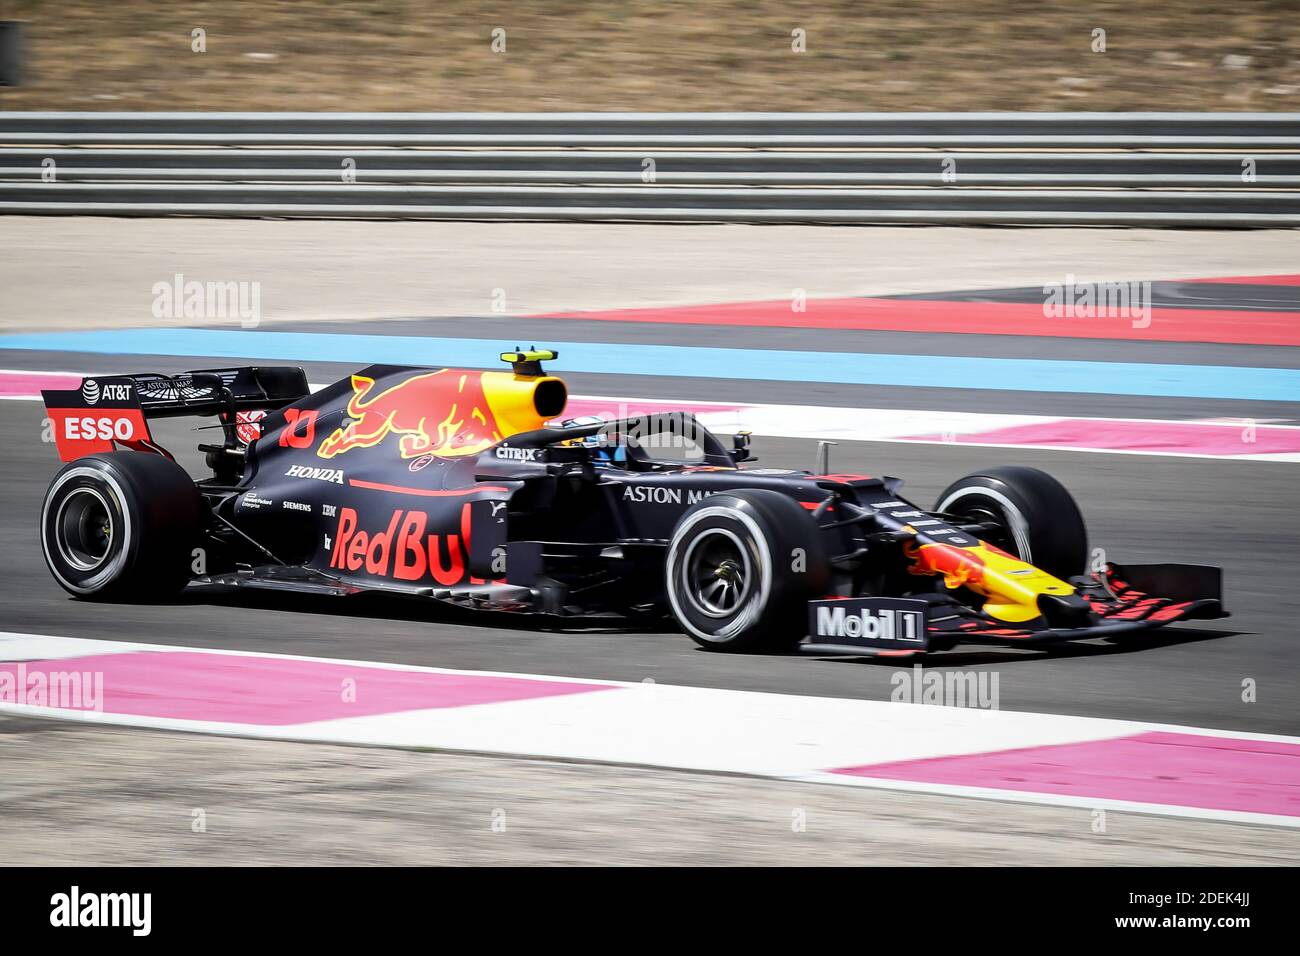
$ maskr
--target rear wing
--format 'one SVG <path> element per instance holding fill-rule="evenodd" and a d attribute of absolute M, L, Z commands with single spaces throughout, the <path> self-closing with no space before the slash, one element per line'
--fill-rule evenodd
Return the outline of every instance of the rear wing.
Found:
<path fill-rule="evenodd" d="M 307 396 L 310 392 L 303 369 L 296 367 L 244 367 L 227 369 L 198 370 L 175 375 L 150 373 L 84 378 L 79 389 L 41 391 L 52 425 L 60 459 L 68 462 L 92 453 L 113 451 L 117 446 L 171 456 L 153 440 L 147 423 L 150 418 L 217 415 L 222 420 L 228 444 L 246 443 L 253 417 L 248 413 L 282 408 Z"/>

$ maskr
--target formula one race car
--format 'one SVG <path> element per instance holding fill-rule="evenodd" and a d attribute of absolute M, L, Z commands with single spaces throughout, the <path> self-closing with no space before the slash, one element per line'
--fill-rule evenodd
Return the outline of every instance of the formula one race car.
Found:
<path fill-rule="evenodd" d="M 299 367 L 254 367 L 86 378 L 79 389 L 43 392 L 64 466 L 53 479 L 42 506 L 41 539 L 47 564 L 61 586 L 79 598 L 138 599 L 172 594 L 190 583 L 262 587 L 332 595 L 384 592 L 478 608 L 587 619 L 594 616 L 641 621 L 668 613 L 701 646 L 719 650 L 780 651 L 794 648 L 896 656 L 950 648 L 959 642 L 1025 644 L 1110 636 L 1185 619 L 1223 617 L 1219 569 L 1188 564 L 1089 568 L 1085 523 L 1066 488 L 1040 470 L 1014 466 L 987 469 L 954 482 L 929 511 L 902 498 L 895 478 L 752 467 L 746 432 L 728 449 L 691 415 L 676 413 L 564 420 L 567 386 L 541 368 L 555 352 L 505 352 L 510 371 L 373 366 L 312 394 Z M 213 475 L 197 482 L 154 441 L 148 422 L 166 416 L 215 416 L 223 442 L 199 446 Z"/>

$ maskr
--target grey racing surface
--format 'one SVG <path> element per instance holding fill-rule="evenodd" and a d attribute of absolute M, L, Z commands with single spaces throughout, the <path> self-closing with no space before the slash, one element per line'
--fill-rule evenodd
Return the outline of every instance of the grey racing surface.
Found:
<path fill-rule="evenodd" d="M 1300 684 L 1300 657 L 1292 646 L 1300 601 L 1294 546 L 1300 535 L 1290 464 L 927 445 L 845 442 L 834 449 L 833 470 L 904 477 L 903 494 L 927 508 L 950 481 L 977 468 L 1006 462 L 1033 465 L 1057 475 L 1076 496 L 1089 523 L 1091 542 L 1120 564 L 1169 561 L 1222 565 L 1229 619 L 1168 627 L 1118 644 L 1079 642 L 1047 651 L 970 647 L 929 657 L 923 667 L 998 671 L 1002 709 L 1116 718 L 1276 734 L 1297 734 L 1293 689 Z M 36 525 L 43 493 L 58 464 L 52 445 L 41 441 L 44 411 L 38 401 L 0 401 L 0 482 L 5 491 L 0 523 L 0 586 L 6 631 L 460 668 L 678 684 L 832 697 L 889 699 L 900 666 L 861 659 L 708 653 L 668 627 L 630 632 L 583 626 L 558 627 L 537 619 L 463 612 L 407 601 L 283 596 L 254 592 L 191 588 L 175 603 L 150 605 L 99 604 L 73 600 L 54 583 L 41 557 Z M 813 467 L 815 442 L 756 437 L 755 449 L 765 466 Z M 158 437 L 179 452 L 205 437 L 171 421 Z M 693 391 L 690 398 L 728 398 L 732 395 Z M 161 367 L 157 358 L 134 361 L 141 369 Z"/>

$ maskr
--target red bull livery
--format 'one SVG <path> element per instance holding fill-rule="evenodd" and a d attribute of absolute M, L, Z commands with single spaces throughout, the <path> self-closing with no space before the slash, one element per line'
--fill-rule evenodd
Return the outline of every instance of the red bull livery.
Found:
<path fill-rule="evenodd" d="M 59 585 L 81 599 L 142 600 L 187 588 L 218 585 L 289 590 L 335 597 L 371 593 L 590 624 L 666 620 L 709 650 L 906 656 L 949 649 L 959 643 L 1044 644 L 1075 639 L 1123 637 L 1181 620 L 1224 616 L 1219 570 L 1199 565 L 1112 565 L 1090 551 L 1083 519 L 1066 489 L 1046 473 L 1017 465 L 992 468 L 956 480 L 928 510 L 901 496 L 897 478 L 753 467 L 746 433 L 726 446 L 688 413 L 645 414 L 623 419 L 565 419 L 566 385 L 541 367 L 554 351 L 504 352 L 507 371 L 371 366 L 313 394 L 298 368 L 252 367 L 86 378 L 79 389 L 44 392 L 63 468 L 54 476 L 42 507 L 41 536 L 46 562 Z M 152 437 L 149 421 L 174 416 L 211 416 L 219 439 L 200 446 L 212 475 L 194 481 Z"/>

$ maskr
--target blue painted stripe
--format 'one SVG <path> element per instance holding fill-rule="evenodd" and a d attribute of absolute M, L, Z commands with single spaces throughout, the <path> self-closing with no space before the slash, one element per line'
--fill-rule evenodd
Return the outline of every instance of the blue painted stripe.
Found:
<path fill-rule="evenodd" d="M 1300 369 L 919 355 L 734 349 L 633 344 L 550 342 L 560 353 L 560 360 L 548 365 L 557 371 L 893 386 L 1280 401 L 1300 401 Z M 112 354 L 191 356 L 300 362 L 386 363 L 437 366 L 493 367 L 499 352 L 514 347 L 514 341 L 431 337 L 164 328 L 0 335 L 0 348 Z"/>

